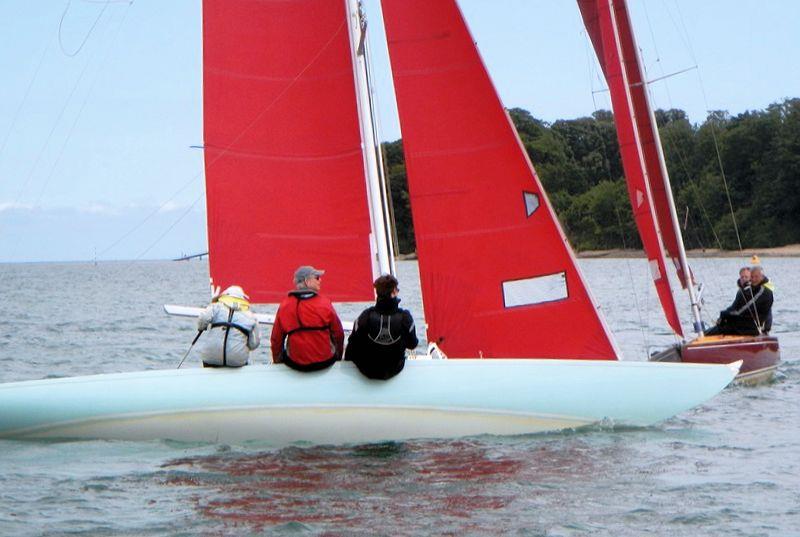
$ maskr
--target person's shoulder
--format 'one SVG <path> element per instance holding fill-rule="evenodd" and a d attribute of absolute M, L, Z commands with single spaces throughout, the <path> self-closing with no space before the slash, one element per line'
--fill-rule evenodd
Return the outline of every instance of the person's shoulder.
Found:
<path fill-rule="evenodd" d="M 281 306 L 295 299 L 291 293 L 287 293 L 281 300 L 279 304 L 279 306 Z"/>
<path fill-rule="evenodd" d="M 333 308 L 332 301 L 325 295 L 316 294 L 308 299 L 308 300 L 312 301 L 324 306 Z"/>
<path fill-rule="evenodd" d="M 398 308 L 398 312 L 405 316 L 413 318 L 413 316 L 410 311 L 410 310 L 402 308 Z"/>
<path fill-rule="evenodd" d="M 255 314 L 255 313 L 250 310 L 240 310 L 240 313 L 246 318 L 253 321 L 257 322 L 257 318 Z"/>

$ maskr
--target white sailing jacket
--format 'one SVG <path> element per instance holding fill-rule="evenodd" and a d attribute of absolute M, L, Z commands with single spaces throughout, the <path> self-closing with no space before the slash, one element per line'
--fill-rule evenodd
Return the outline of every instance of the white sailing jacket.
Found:
<path fill-rule="evenodd" d="M 198 330 L 208 330 L 198 340 L 198 353 L 203 362 L 209 365 L 239 367 L 248 364 L 250 351 L 256 349 L 260 343 L 260 338 L 257 319 L 250 313 L 239 309 L 237 304 L 233 304 L 233 308 L 220 302 L 216 302 L 209 305 L 198 317 Z"/>

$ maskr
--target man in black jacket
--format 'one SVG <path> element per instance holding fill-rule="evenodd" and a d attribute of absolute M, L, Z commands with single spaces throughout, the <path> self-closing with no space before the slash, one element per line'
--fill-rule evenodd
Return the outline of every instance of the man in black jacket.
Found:
<path fill-rule="evenodd" d="M 773 300 L 772 285 L 763 273 L 763 269 L 759 265 L 752 268 L 749 281 L 740 278 L 738 291 L 733 304 L 721 312 L 717 325 L 706 331 L 706 335 L 749 335 L 753 336 L 768 333 L 771 328 L 772 320 L 771 310 Z"/>
<path fill-rule="evenodd" d="M 767 335 L 770 331 L 772 326 L 772 307 L 774 299 L 773 293 L 774 286 L 767 277 L 760 265 L 757 265 L 752 268 L 751 286 L 753 294 L 753 300 L 755 311 L 755 316 L 761 332 Z"/>
<path fill-rule="evenodd" d="M 386 380 L 398 374 L 404 367 L 406 349 L 414 349 L 418 344 L 414 321 L 409 311 L 399 308 L 399 291 L 397 279 L 390 275 L 384 275 L 375 280 L 374 285 L 377 297 L 375 305 L 363 311 L 354 324 L 353 330 L 349 337 L 344 360 L 351 360 L 366 377 L 373 379 Z"/>

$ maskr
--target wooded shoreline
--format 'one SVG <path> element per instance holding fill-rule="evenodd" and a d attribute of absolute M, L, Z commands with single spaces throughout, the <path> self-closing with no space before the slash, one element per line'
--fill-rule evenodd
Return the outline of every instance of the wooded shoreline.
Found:
<path fill-rule="evenodd" d="M 765 108 L 732 116 L 723 111 L 712 111 L 702 124 L 691 124 L 685 112 L 676 109 L 655 111 L 683 238 L 690 255 L 710 257 L 736 257 L 749 252 L 774 252 L 767 255 L 796 256 L 800 254 L 793 246 L 800 242 L 800 98 L 788 98 Z M 569 241 L 582 257 L 630 257 L 641 245 L 634 221 L 623 171 L 612 112 L 605 110 L 596 111 L 592 116 L 549 123 L 537 119 L 523 109 L 510 109 L 509 113 Z M 402 140 L 382 144 L 393 204 L 399 252 L 412 252 L 416 249 Z"/>

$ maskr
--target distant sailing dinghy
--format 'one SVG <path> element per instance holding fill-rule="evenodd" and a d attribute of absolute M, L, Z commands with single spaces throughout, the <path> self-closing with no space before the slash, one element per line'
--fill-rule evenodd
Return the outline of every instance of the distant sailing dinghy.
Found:
<path fill-rule="evenodd" d="M 323 372 L 299 373 L 280 364 L 254 365 L 236 369 L 191 369 L 126 373 L 11 383 L 0 386 L 0 438 L 169 438 L 181 440 L 343 443 L 488 434 L 519 434 L 561 430 L 599 423 L 644 426 L 673 416 L 712 398 L 732 380 L 740 365 L 621 362 L 611 336 L 591 296 L 549 202 L 482 63 L 454 0 L 384 0 L 385 21 L 406 153 L 428 335 L 450 358 L 410 360 L 401 374 L 388 381 L 366 380 L 351 363 L 338 363 Z M 381 178 L 366 58 L 365 26 L 356 0 L 298 0 L 281 2 L 205 0 L 203 9 L 204 63 L 204 116 L 210 269 L 213 286 L 243 285 L 254 302 L 278 302 L 295 267 L 304 263 L 326 268 L 325 293 L 339 301 L 372 300 L 371 278 L 393 270 L 386 187 Z"/>
<path fill-rule="evenodd" d="M 650 102 L 647 82 L 644 76 L 625 0 L 578 0 L 583 19 L 609 87 L 622 159 L 635 220 L 651 269 L 654 283 L 668 323 L 677 336 L 684 337 L 679 315 L 675 304 L 664 255 L 665 249 L 673 263 L 680 283 L 689 293 L 697 339 L 680 343 L 665 351 L 654 355 L 653 359 L 701 363 L 727 363 L 741 360 L 743 364 L 737 381 L 755 383 L 771 379 L 780 361 L 778 338 L 763 334 L 756 336 L 704 336 L 700 312 L 700 303 L 688 263 L 656 122 Z"/>

